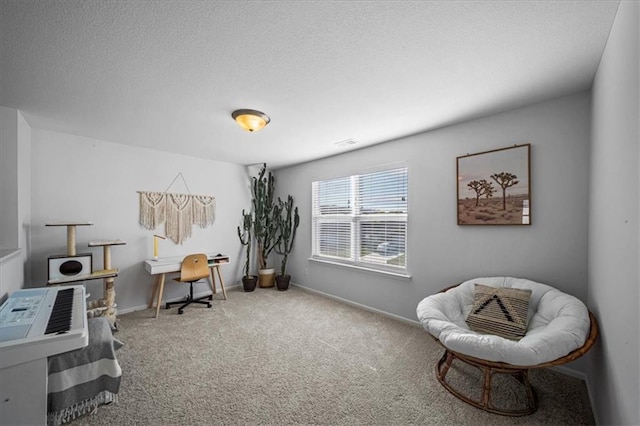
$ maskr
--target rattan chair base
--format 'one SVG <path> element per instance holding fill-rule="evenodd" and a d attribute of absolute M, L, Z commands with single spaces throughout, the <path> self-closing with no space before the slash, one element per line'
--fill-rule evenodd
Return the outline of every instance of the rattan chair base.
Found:
<path fill-rule="evenodd" d="M 449 350 L 445 350 L 445 352 L 436 365 L 436 376 L 438 380 L 448 391 L 461 400 L 471 405 L 489 412 L 506 416 L 522 416 L 529 415 L 535 412 L 538 407 L 538 403 L 536 395 L 529 381 L 528 374 L 528 369 L 524 369 L 507 367 L 500 367 L 494 363 L 484 362 L 458 354 Z M 502 409 L 493 405 L 491 397 L 492 385 L 492 379 L 495 374 L 505 374 L 513 376 L 522 384 L 527 401 L 526 407 L 519 409 Z M 483 374 L 483 384 L 481 398 L 478 400 L 473 399 L 451 386 L 446 380 L 446 376 L 452 364 L 455 359 L 481 370 Z"/>
<path fill-rule="evenodd" d="M 528 373 L 530 369 L 558 366 L 575 360 L 583 355 L 592 347 L 597 339 L 599 331 L 597 322 L 593 314 L 589 311 L 590 325 L 590 332 L 583 346 L 554 361 L 530 366 L 517 366 L 505 363 L 489 361 L 461 354 L 447 349 L 439 340 L 432 336 L 439 344 L 445 348 L 445 353 L 437 363 L 435 369 L 437 379 L 450 393 L 468 404 L 492 413 L 508 416 L 524 416 L 534 413 L 538 407 L 537 397 L 529 382 Z M 494 374 L 508 374 L 514 376 L 523 386 L 529 405 L 524 409 L 508 410 L 495 407 L 491 402 L 492 378 Z M 475 400 L 455 389 L 446 380 L 446 375 L 455 359 L 482 370 L 483 374 L 483 385 L 482 396 L 480 400 Z"/>
<path fill-rule="evenodd" d="M 586 340 L 582 346 L 566 355 L 550 362 L 527 366 L 517 366 L 506 363 L 489 361 L 454 352 L 445 347 L 435 336 L 430 336 L 445 349 L 445 353 L 437 363 L 435 369 L 436 377 L 445 389 L 464 402 L 488 412 L 512 417 L 530 415 L 538 409 L 538 401 L 534 390 L 531 386 L 528 373 L 530 369 L 555 367 L 576 360 L 586 353 L 596 342 L 599 332 L 598 324 L 592 312 L 589 311 L 590 330 Z M 506 374 L 514 376 L 523 386 L 527 401 L 527 407 L 520 409 L 501 409 L 494 406 L 491 401 L 492 378 L 494 374 Z M 455 389 L 446 381 L 446 376 L 452 364 L 455 359 L 479 369 L 483 372 L 483 388 L 480 400 L 475 400 Z M 457 285 L 443 289 L 441 292 L 445 292 Z"/>

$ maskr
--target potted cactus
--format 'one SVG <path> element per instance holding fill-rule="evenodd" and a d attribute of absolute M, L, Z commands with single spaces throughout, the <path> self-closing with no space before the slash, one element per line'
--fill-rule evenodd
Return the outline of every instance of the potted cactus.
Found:
<path fill-rule="evenodd" d="M 253 177 L 252 187 L 253 223 L 253 234 L 257 244 L 257 248 L 259 272 L 259 283 L 260 287 L 273 287 L 274 283 L 275 270 L 267 265 L 268 256 L 279 242 L 278 223 L 278 207 L 274 199 L 275 189 L 275 179 L 271 172 L 265 177 L 267 169 L 264 163 L 257 178 Z"/>
<path fill-rule="evenodd" d="M 275 247 L 275 252 L 282 256 L 281 263 L 280 274 L 276 275 L 276 284 L 279 291 L 287 290 L 290 282 L 291 276 L 286 273 L 286 268 L 288 257 L 292 250 L 293 244 L 298 226 L 299 226 L 300 220 L 297 207 L 293 208 L 293 198 L 290 194 L 286 202 L 278 198 L 278 231 L 280 237 Z"/>
<path fill-rule="evenodd" d="M 238 236 L 242 245 L 246 247 L 246 259 L 243 267 L 244 273 L 242 280 L 244 291 L 249 292 L 254 291 L 257 283 L 257 277 L 253 275 L 249 275 L 250 266 L 251 248 L 253 220 L 251 213 L 245 213 L 244 208 L 242 212 L 243 218 L 243 225 L 242 232 L 240 226 L 237 227 Z"/>

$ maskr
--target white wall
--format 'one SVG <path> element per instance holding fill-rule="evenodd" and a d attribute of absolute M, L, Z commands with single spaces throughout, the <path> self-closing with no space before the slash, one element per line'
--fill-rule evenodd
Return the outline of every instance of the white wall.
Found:
<path fill-rule="evenodd" d="M 160 242 L 160 256 L 177 256 L 199 251 L 229 254 L 232 258 L 231 264 L 221 268 L 227 286 L 234 284 L 241 275 L 240 246 L 235 227 L 241 222 L 241 209 L 250 207 L 248 178 L 244 167 L 232 164 L 172 154 L 33 128 L 32 149 L 32 186 L 31 255 L 34 287 L 44 285 L 47 279 L 47 256 L 66 253 L 66 227 L 45 227 L 47 223 L 75 221 L 90 221 L 95 225 L 77 227 L 77 253 L 93 253 L 94 269 L 102 269 L 102 248 L 88 248 L 88 241 L 120 238 L 128 243 L 124 246 L 112 246 L 112 266 L 121 269 L 116 281 L 116 299 L 119 311 L 145 306 L 151 294 L 153 280 L 144 269 L 143 261 L 153 256 L 153 233 L 164 234 L 164 228 L 160 227 L 154 231 L 145 230 L 139 224 L 139 191 L 165 191 L 179 171 L 183 174 L 189 188 L 179 178 L 168 192 L 214 195 L 217 203 L 215 224 L 205 229 L 194 227 L 192 237 L 180 247 L 167 239 Z M 165 287 L 165 298 L 169 300 L 184 297 L 189 287 L 169 282 Z M 87 287 L 93 298 L 102 292 L 102 281 L 87 281 Z M 196 292 L 205 291 L 206 285 L 197 283 Z"/>
<path fill-rule="evenodd" d="M 17 172 L 18 184 L 18 222 L 16 225 L 18 228 L 18 245 L 22 250 L 22 258 L 25 282 L 30 282 L 31 278 L 31 267 L 29 255 L 30 248 L 31 202 L 30 192 L 31 188 L 31 128 L 19 111 L 17 115 L 18 139 L 18 168 Z"/>
<path fill-rule="evenodd" d="M 17 255 L 12 255 L 10 259 L 1 260 L 3 272 L 0 281 L 0 302 L 7 294 L 23 287 L 25 281 L 29 281 L 30 273 L 28 256 L 29 242 L 29 229 L 31 210 L 30 202 L 31 162 L 30 154 L 31 148 L 31 129 L 19 111 L 10 108 L 0 107 L 0 250 L 4 253 L 20 249 Z"/>
<path fill-rule="evenodd" d="M 17 119 L 18 111 L 0 106 L 0 169 L 2 178 L 0 182 L 0 248 L 18 248 L 18 178 L 18 136 Z"/>
<path fill-rule="evenodd" d="M 639 248 L 640 182 L 640 132 L 638 127 L 640 114 L 639 49 L 640 8 L 638 2 L 622 1 L 593 84 L 593 116 L 590 202 L 589 289 L 589 304 L 600 323 L 600 337 L 589 358 L 589 380 L 596 416 L 601 424 L 640 425 L 640 407 L 638 403 L 640 392 L 640 354 L 639 350 L 640 322 L 638 311 L 640 304 L 640 253 Z"/>
<path fill-rule="evenodd" d="M 416 307 L 419 301 L 443 288 L 474 277 L 501 275 L 524 277 L 552 285 L 587 301 L 587 227 L 590 108 L 590 93 L 581 93 L 481 119 L 413 136 L 325 159 L 278 170 L 276 175 L 279 194 L 292 194 L 300 209 L 301 223 L 291 259 L 288 267 L 295 283 L 411 320 L 416 320 Z M 398 161 L 407 162 L 409 169 L 408 269 L 413 278 L 409 281 L 308 261 L 311 254 L 311 181 L 354 172 L 362 169 Z M 532 208 L 532 226 L 473 227 L 456 225 L 456 157 L 462 155 L 531 142 Z"/>
<path fill-rule="evenodd" d="M 7 296 L 17 290 L 21 289 L 24 284 L 23 258 L 26 257 L 23 249 L 0 249 L 0 305 L 5 301 Z"/>

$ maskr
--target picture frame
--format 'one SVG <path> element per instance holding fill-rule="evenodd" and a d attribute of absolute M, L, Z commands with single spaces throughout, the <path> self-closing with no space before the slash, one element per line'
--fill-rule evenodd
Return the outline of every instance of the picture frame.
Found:
<path fill-rule="evenodd" d="M 531 189 L 530 158 L 531 144 L 527 143 L 457 157 L 456 171 L 457 175 L 457 222 L 459 226 L 472 225 L 531 225 Z"/>

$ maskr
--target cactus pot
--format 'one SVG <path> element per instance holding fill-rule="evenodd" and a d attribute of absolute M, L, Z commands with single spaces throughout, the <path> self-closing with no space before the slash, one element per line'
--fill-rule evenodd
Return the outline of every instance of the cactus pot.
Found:
<path fill-rule="evenodd" d="M 242 279 L 243 287 L 245 292 L 251 292 L 255 290 L 258 279 L 258 277 L 254 276 L 243 276 Z"/>
<path fill-rule="evenodd" d="M 277 289 L 280 291 L 284 291 L 288 289 L 290 282 L 291 276 L 289 275 L 278 275 L 275 277 Z"/>
<path fill-rule="evenodd" d="M 267 269 L 259 269 L 259 278 L 258 282 L 260 287 L 263 288 L 273 287 L 275 283 L 274 277 L 275 277 L 275 268 L 269 268 Z"/>

